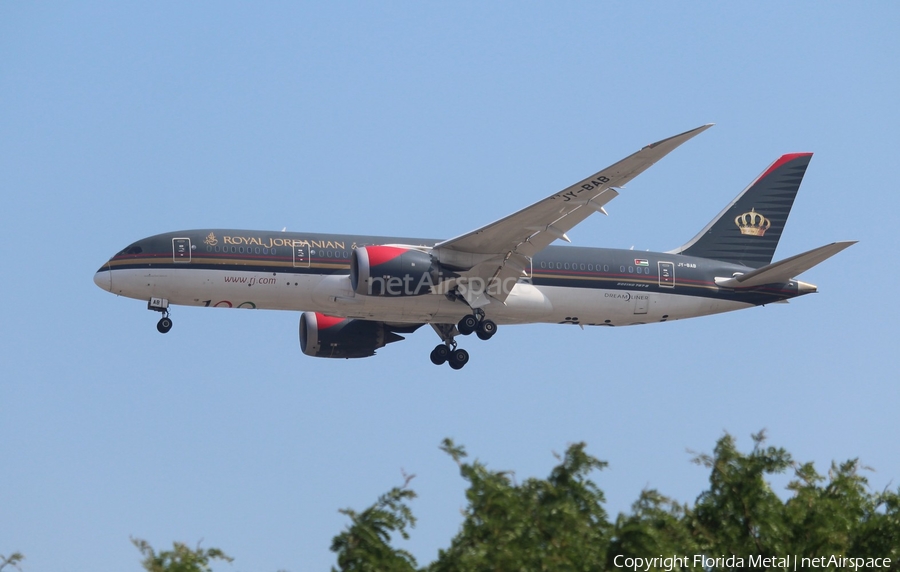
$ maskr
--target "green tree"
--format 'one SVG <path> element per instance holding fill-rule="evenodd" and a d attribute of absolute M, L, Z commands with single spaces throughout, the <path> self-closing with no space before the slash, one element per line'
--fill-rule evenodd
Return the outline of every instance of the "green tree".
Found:
<path fill-rule="evenodd" d="M 415 498 L 415 493 L 406 487 L 413 476 L 409 476 L 402 487 L 396 487 L 380 497 L 374 505 L 358 513 L 350 509 L 339 510 L 352 520 L 348 528 L 333 539 L 331 550 L 337 553 L 338 569 L 332 569 L 348 572 L 407 572 L 416 570 L 416 561 L 409 552 L 391 547 L 392 533 L 398 533 L 405 539 L 409 538 L 407 527 L 412 528 L 415 524 L 415 519 L 407 502 Z"/>
<path fill-rule="evenodd" d="M 466 496 L 468 502 L 461 529 L 447 550 L 440 551 L 438 560 L 427 568 L 431 572 L 482 570 L 598 570 L 604 565 L 610 529 L 605 509 L 603 492 L 587 477 L 591 472 L 604 468 L 607 464 L 585 453 L 585 443 L 571 444 L 547 479 L 528 479 L 518 486 L 507 472 L 490 470 L 478 461 L 467 463 L 465 450 L 448 439 L 440 447 L 459 465 L 461 475 L 469 484 Z"/>
<path fill-rule="evenodd" d="M 686 524 L 686 515 L 691 514 L 687 505 L 681 505 L 653 490 L 645 490 L 631 508 L 631 514 L 620 513 L 615 523 L 608 551 L 607 569 L 615 569 L 613 560 L 618 554 L 623 557 L 644 558 L 659 555 L 681 555 L 701 553 L 697 542 Z M 675 570 L 690 568 L 678 565 Z"/>
<path fill-rule="evenodd" d="M 765 433 L 761 432 L 753 436 L 754 448 L 748 456 L 737 450 L 734 438 L 726 434 L 717 442 L 713 455 L 700 454 L 695 457 L 694 462 L 710 469 L 709 489 L 700 494 L 693 509 L 685 515 L 701 549 L 713 555 L 727 554 L 748 558 L 753 555 L 777 557 L 788 553 L 788 538 L 783 504 L 765 479 L 766 475 L 783 473 L 792 467 L 792 458 L 783 448 L 764 447 Z"/>
<path fill-rule="evenodd" d="M 174 542 L 172 551 L 162 551 L 158 553 L 145 540 L 131 538 L 132 542 L 141 552 L 145 556 L 142 565 L 147 572 L 212 572 L 211 562 L 215 560 L 222 560 L 231 563 L 233 559 L 218 548 L 202 549 L 199 545 L 193 549 L 182 543 Z"/>
<path fill-rule="evenodd" d="M 897 570 L 900 557 L 900 491 L 875 493 L 869 491 L 867 479 L 858 473 L 862 468 L 856 459 L 832 466 L 827 479 L 816 472 L 811 463 L 797 465 L 783 448 L 765 447 L 765 433 L 753 435 L 754 447 L 748 455 L 738 452 L 733 437 L 727 434 L 718 441 L 713 455 L 698 455 L 694 461 L 710 469 L 710 487 L 699 496 L 693 509 L 685 513 L 685 521 L 695 537 L 700 554 L 774 557 L 793 555 L 799 557 L 847 556 L 857 558 L 892 558 L 892 570 Z M 793 494 L 783 502 L 766 481 L 767 476 L 788 471 L 793 470 L 793 478 L 786 487 Z"/>
<path fill-rule="evenodd" d="M 692 557 L 673 566 L 678 570 L 703 570 L 693 562 L 693 555 L 744 557 L 744 567 L 751 566 L 750 558 L 794 556 L 812 558 L 832 555 L 859 558 L 891 558 L 891 570 L 900 570 L 900 491 L 871 492 L 857 459 L 832 465 L 827 477 L 818 474 L 810 463 L 798 465 L 784 448 L 767 446 L 764 431 L 753 436 L 753 450 L 742 453 L 728 433 L 718 440 L 712 454 L 697 454 L 692 461 L 710 470 L 709 484 L 692 505 L 678 503 L 653 490 L 644 491 L 627 514 L 620 514 L 611 525 L 604 507 L 604 494 L 589 477 L 607 464 L 587 454 L 583 442 L 569 447 L 547 479 L 529 479 L 518 485 L 511 472 L 490 470 L 481 461 L 467 462 L 465 449 L 446 439 L 441 447 L 457 464 L 467 486 L 463 523 L 447 549 L 440 551 L 437 560 L 421 570 L 429 572 L 491 570 L 616 570 L 615 557 L 651 558 L 663 555 L 684 555 Z M 413 570 L 416 562 L 408 553 L 390 546 L 390 533 L 398 531 L 406 538 L 406 528 L 415 522 L 405 500 L 415 497 L 411 490 L 395 489 L 364 512 L 341 511 L 353 520 L 348 530 L 336 537 L 332 546 L 342 570 Z M 782 497 L 774 492 L 768 480 L 774 475 L 792 472 L 793 477 Z M 666 565 L 658 561 L 643 564 L 642 569 L 665 570 Z"/>
<path fill-rule="evenodd" d="M 788 527 L 793 550 L 800 555 L 810 557 L 833 554 L 872 558 L 894 556 L 895 562 L 900 556 L 900 496 L 893 492 L 869 493 L 867 479 L 858 472 L 862 469 L 857 458 L 841 464 L 832 463 L 827 484 L 822 485 L 826 478 L 817 473 L 811 463 L 801 465 L 796 471 L 796 478 L 787 486 L 795 494 L 785 505 L 785 522 Z"/>
<path fill-rule="evenodd" d="M 9 566 L 13 567 L 19 570 L 22 570 L 19 566 L 20 562 L 24 560 L 24 556 L 20 553 L 16 552 L 7 557 L 1 554 L 0 555 L 0 571 Z"/>

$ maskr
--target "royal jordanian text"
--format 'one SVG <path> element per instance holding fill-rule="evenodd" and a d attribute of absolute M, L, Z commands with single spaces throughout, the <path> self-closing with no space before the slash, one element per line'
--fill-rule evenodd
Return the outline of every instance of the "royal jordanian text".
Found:
<path fill-rule="evenodd" d="M 300 239 L 272 238 L 262 238 L 250 236 L 223 236 L 223 243 L 230 245 L 240 245 L 257 246 L 270 248 L 284 246 L 294 247 L 305 246 L 316 248 L 335 249 L 345 249 L 345 243 L 340 241 L 321 240 L 323 241 Z"/>

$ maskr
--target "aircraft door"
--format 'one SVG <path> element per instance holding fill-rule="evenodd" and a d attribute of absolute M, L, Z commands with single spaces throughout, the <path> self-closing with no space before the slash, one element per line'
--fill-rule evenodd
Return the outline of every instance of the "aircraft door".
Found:
<path fill-rule="evenodd" d="M 659 274 L 659 286 L 673 288 L 675 287 L 674 274 L 674 263 L 670 262 L 658 262 Z"/>
<path fill-rule="evenodd" d="M 293 266 L 307 268 L 310 266 L 310 246 L 306 244 L 304 245 L 297 245 L 293 246 Z"/>
<path fill-rule="evenodd" d="M 173 262 L 178 263 L 191 263 L 191 242 L 190 238 L 172 238 L 173 252 Z"/>

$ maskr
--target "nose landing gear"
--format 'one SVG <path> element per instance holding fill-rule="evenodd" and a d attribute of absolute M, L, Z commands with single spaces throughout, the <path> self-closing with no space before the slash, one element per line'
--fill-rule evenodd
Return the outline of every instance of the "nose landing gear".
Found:
<path fill-rule="evenodd" d="M 169 316 L 168 307 L 168 299 L 152 298 L 148 302 L 148 309 L 162 313 L 162 317 L 157 324 L 157 331 L 163 334 L 168 333 L 174 324 Z"/>

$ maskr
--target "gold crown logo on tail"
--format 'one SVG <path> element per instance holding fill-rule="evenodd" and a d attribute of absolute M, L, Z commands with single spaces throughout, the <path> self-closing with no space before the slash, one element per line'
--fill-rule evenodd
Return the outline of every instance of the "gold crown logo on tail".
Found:
<path fill-rule="evenodd" d="M 753 207 L 750 212 L 744 213 L 735 218 L 735 223 L 740 230 L 741 234 L 755 236 L 764 236 L 765 232 L 770 228 L 771 224 L 769 220 L 759 213 L 757 213 Z"/>

